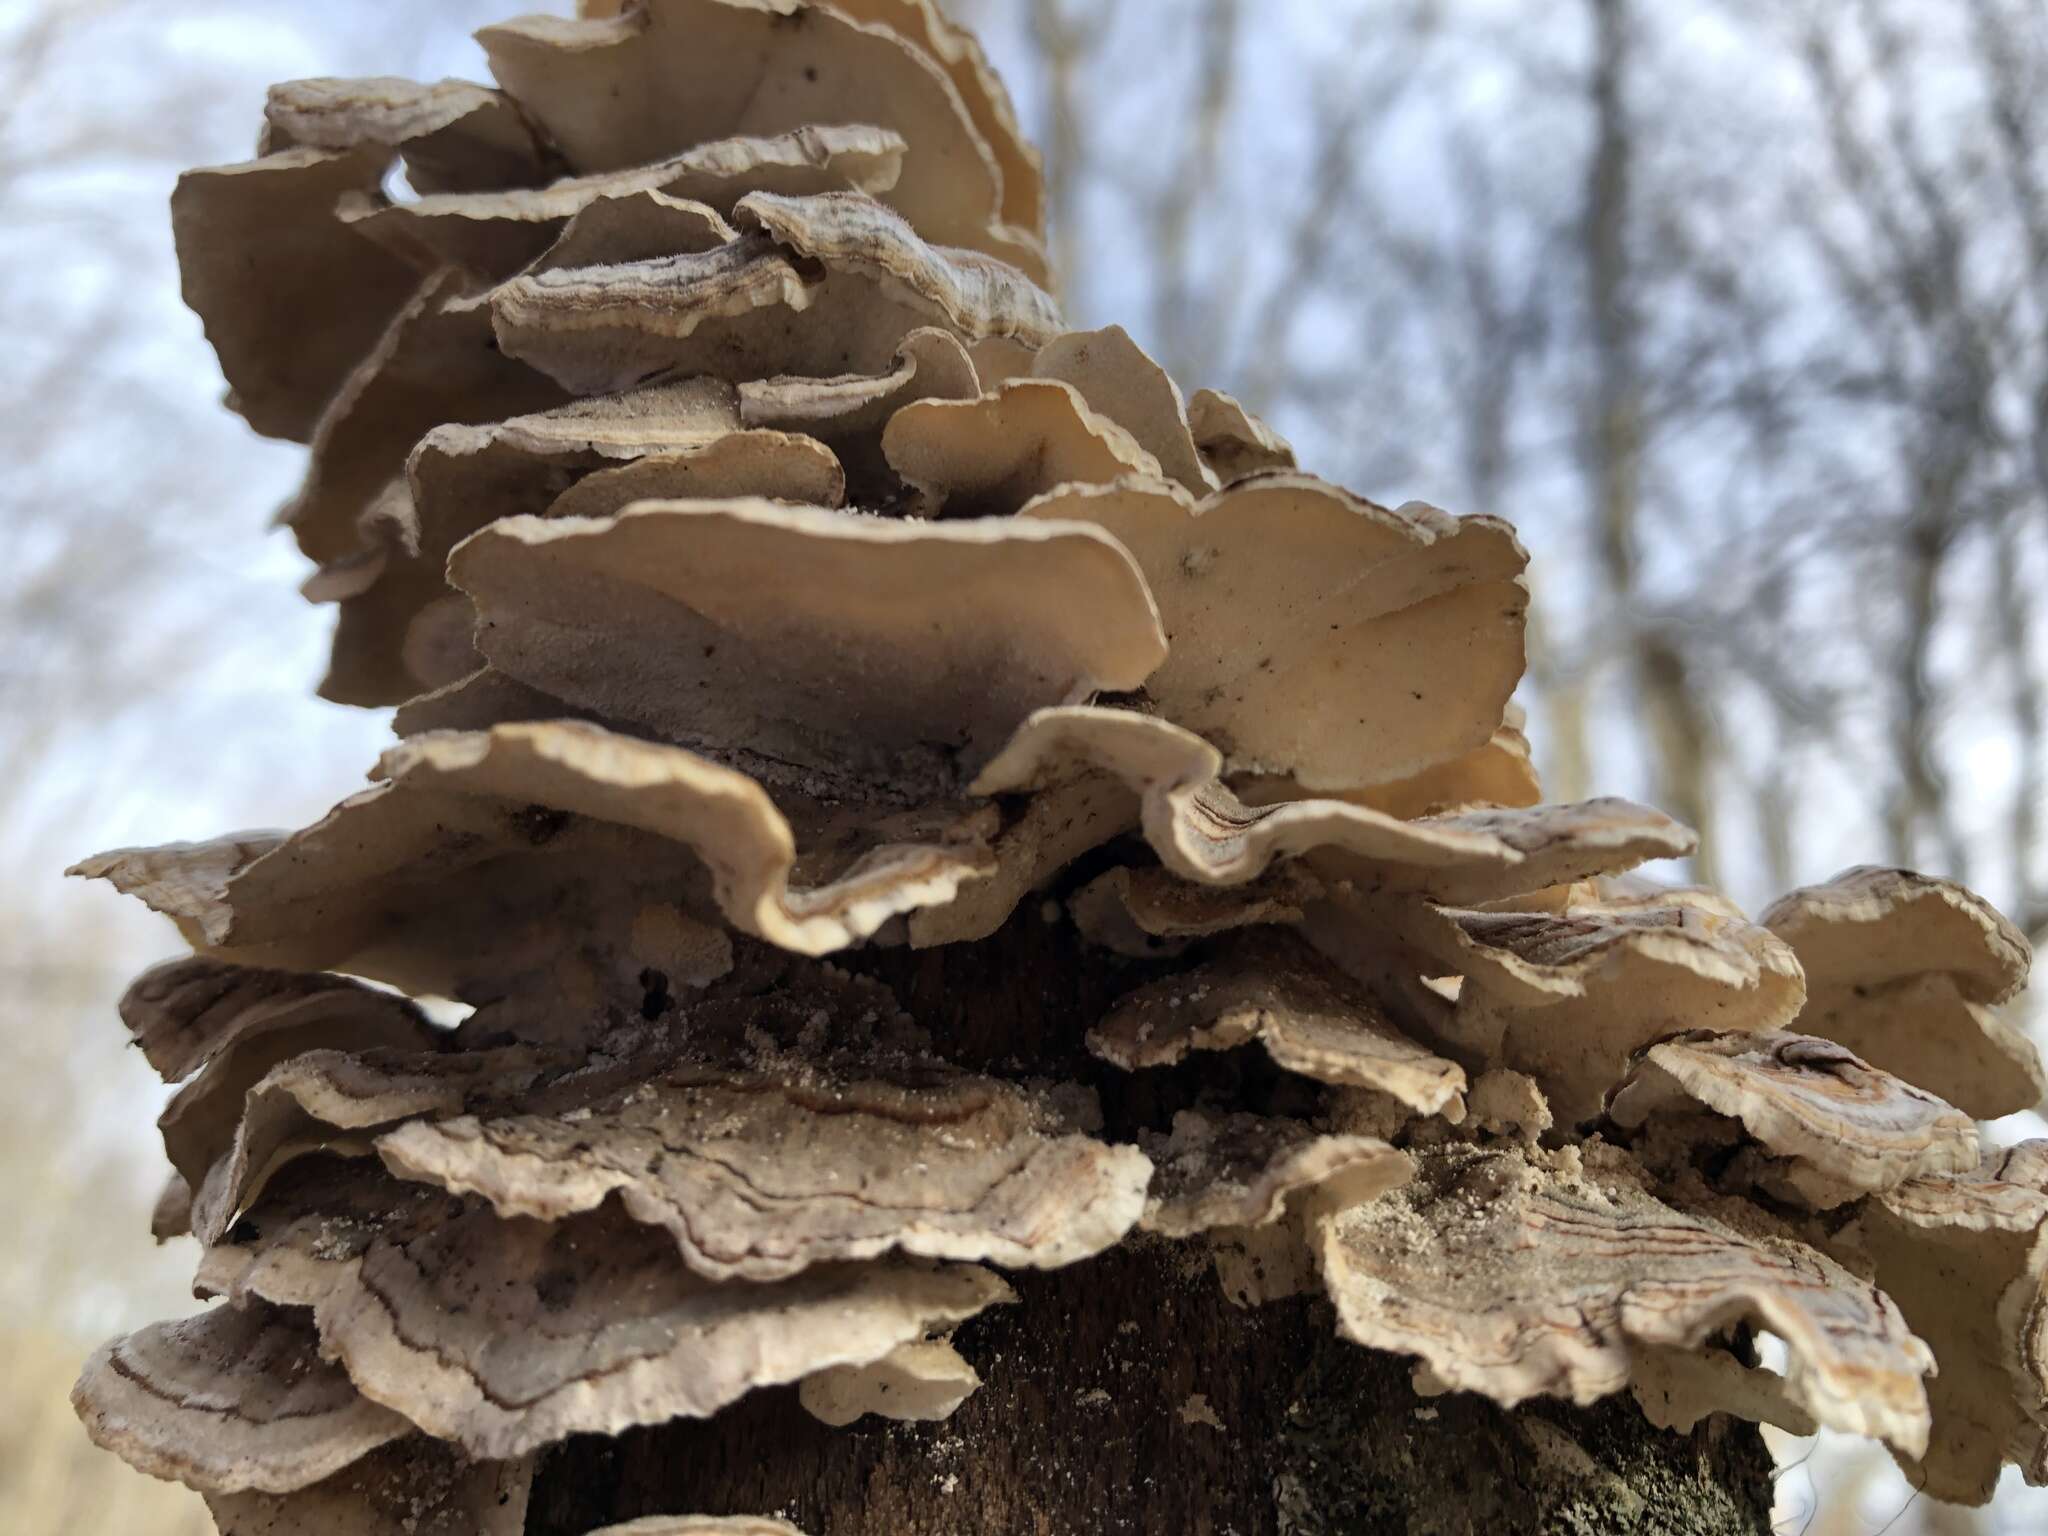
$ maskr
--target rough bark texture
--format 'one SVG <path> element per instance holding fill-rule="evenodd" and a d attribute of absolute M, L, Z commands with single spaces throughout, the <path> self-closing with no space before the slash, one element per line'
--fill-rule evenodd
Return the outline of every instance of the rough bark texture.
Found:
<path fill-rule="evenodd" d="M 528 1536 L 578 1536 L 601 1523 L 663 1513 L 777 1513 L 813 1536 L 1299 1536 L 1642 1533 L 1646 1536 L 1761 1536 L 1769 1530 L 1771 1460 L 1753 1427 L 1710 1420 L 1689 1436 L 1653 1431 L 1625 1396 L 1584 1410 L 1545 1401 L 1508 1413 L 1477 1397 L 1417 1398 L 1405 1362 L 1339 1340 L 1326 1302 L 1300 1298 L 1248 1311 L 1228 1304 L 1196 1247 L 1148 1241 L 1062 1271 L 1012 1275 L 1020 1302 L 967 1323 L 955 1338 L 986 1384 L 946 1423 L 908 1426 L 869 1418 L 836 1430 L 809 1418 L 790 1389 L 757 1393 L 717 1418 L 567 1442 L 540 1464 Z M 921 954 L 874 949 L 851 962 L 886 979 L 951 1056 L 1021 1074 L 1059 1065 L 1100 1087 L 1113 1131 L 1158 1123 L 1200 1089 L 1199 1073 L 1120 1074 L 1085 1057 L 1081 1037 L 1115 997 L 1163 967 L 1082 948 L 1069 928 L 1028 910 L 993 941 Z M 1204 1071 L 1258 1072 L 1247 1058 Z M 1250 1087 L 1295 1091 L 1280 1079 Z"/>

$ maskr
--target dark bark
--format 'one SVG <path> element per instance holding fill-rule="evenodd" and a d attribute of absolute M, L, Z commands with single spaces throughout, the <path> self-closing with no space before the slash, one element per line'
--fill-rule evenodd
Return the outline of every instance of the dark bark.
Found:
<path fill-rule="evenodd" d="M 1643 1533 L 1648 1536 L 1762 1536 L 1769 1531 L 1770 1459 L 1753 1427 L 1710 1420 L 1689 1436 L 1653 1431 L 1625 1396 L 1585 1409 L 1545 1401 L 1510 1413 L 1474 1396 L 1420 1399 L 1409 1385 L 1409 1362 L 1339 1340 L 1327 1302 L 1301 1297 L 1251 1310 L 1229 1304 L 1197 1247 L 1146 1240 L 1063 1271 L 1012 1275 L 1019 1301 L 963 1325 L 954 1340 L 986 1383 L 948 1422 L 925 1426 L 868 1420 L 833 1430 L 808 1417 L 789 1388 L 758 1392 L 716 1418 L 568 1442 L 543 1459 L 535 1485 L 528 1536 L 579 1536 L 604 1523 L 663 1513 L 778 1514 L 814 1536 L 1293 1536 Z M 1159 1122 L 1205 1085 L 1260 1104 L 1301 1089 L 1245 1062 L 1211 1060 L 1190 1073 L 1115 1074 L 1085 1055 L 1081 1037 L 1117 995 L 1160 968 L 1081 947 L 1066 924 L 1044 922 L 1033 910 L 986 943 L 926 953 L 875 949 L 849 962 L 888 981 L 949 1054 L 984 1069 L 1080 1076 L 1101 1088 L 1112 1133 Z"/>

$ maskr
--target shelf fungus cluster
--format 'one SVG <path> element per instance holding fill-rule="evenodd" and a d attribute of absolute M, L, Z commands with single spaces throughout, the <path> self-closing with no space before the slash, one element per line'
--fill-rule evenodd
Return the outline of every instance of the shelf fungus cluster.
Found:
<path fill-rule="evenodd" d="M 196 1237 L 203 1312 L 107 1344 L 75 1391 L 89 1432 L 137 1466 L 204 1491 L 225 1532 L 516 1533 L 536 1463 L 564 1439 L 719 1413 L 754 1391 L 787 1386 L 823 1421 L 941 1418 L 1001 1377 L 954 1330 L 1015 1296 L 1006 1274 L 1084 1264 L 1118 1244 L 1183 1245 L 1244 1306 L 1306 1292 L 1357 1345 L 1413 1357 L 1418 1389 L 1586 1401 L 1630 1389 L 1659 1426 L 1721 1413 L 1881 1438 L 1933 1495 L 1981 1501 L 2005 1461 L 2048 1474 L 2048 1149 L 1980 1152 L 1978 1124 L 2041 1097 L 2041 1065 L 2001 1007 L 2024 982 L 2026 943 L 1982 902 L 1944 881 L 1867 868 L 1791 896 L 1754 923 L 1720 897 L 1627 874 L 1693 848 L 1685 828 L 1624 800 L 1544 804 L 1510 698 L 1523 671 L 1524 551 L 1500 519 L 1373 504 L 1297 470 L 1287 444 L 1225 394 L 1182 391 L 1122 330 L 1069 331 L 1047 292 L 1038 163 L 978 50 L 925 0 L 630 0 L 481 33 L 498 86 L 314 79 L 275 89 L 255 160 L 187 174 L 172 203 L 183 280 L 248 423 L 311 448 L 285 522 L 316 566 L 307 594 L 339 608 L 327 697 L 397 708 L 397 739 L 361 790 L 304 829 L 102 854 L 77 867 L 173 918 L 194 952 L 137 980 L 121 1014 L 174 1093 L 158 1234 Z M 1120 998 L 1065 1047 L 975 1055 L 905 1007 L 883 960 L 1054 922 L 1123 979 Z M 714 1510 L 621 1527 L 641 1535 L 789 1530 Z M 1758 1365 L 1755 1333 L 1783 1342 L 1783 1372 Z"/>

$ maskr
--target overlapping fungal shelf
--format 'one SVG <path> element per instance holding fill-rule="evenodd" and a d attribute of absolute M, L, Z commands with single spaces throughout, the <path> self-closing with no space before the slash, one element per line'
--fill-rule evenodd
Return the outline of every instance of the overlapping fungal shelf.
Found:
<path fill-rule="evenodd" d="M 499 85 L 316 80 L 276 88 L 255 161 L 188 173 L 172 201 L 185 287 L 251 426 L 311 446 L 305 485 L 282 515 L 316 568 L 307 594 L 339 608 L 328 697 L 401 708 L 372 784 L 305 829 L 103 854 L 77 866 L 174 919 L 194 953 L 136 981 L 121 1016 L 176 1093 L 162 1123 L 173 1175 L 156 1226 L 200 1239 L 204 1313 L 111 1342 L 86 1367 L 75 1402 L 93 1436 L 140 1468 L 202 1490 L 225 1531 L 516 1536 L 534 1459 L 563 1438 L 716 1413 L 756 1388 L 792 1383 L 820 1419 L 943 1417 L 999 1367 L 953 1349 L 950 1329 L 1012 1295 L 1001 1271 L 1078 1265 L 1122 1242 L 1187 1244 L 1240 1303 L 1320 1289 L 1344 1337 L 1415 1358 L 1419 1389 L 1587 1401 L 1630 1388 L 1659 1425 L 1719 1412 L 1881 1438 L 1934 1495 L 1981 1502 L 2005 1461 L 2048 1475 L 2048 1370 L 2041 1347 L 2048 1148 L 1980 1154 L 1976 1122 L 2038 1101 L 2041 1064 L 2001 1007 L 2025 980 L 2026 943 L 1980 900 L 1939 879 L 1858 869 L 1750 919 L 1719 896 L 1615 878 L 1693 847 L 1685 828 L 1627 801 L 1543 804 L 1510 698 L 1523 669 L 1524 551 L 1500 519 L 1373 504 L 1297 469 L 1287 445 L 1225 394 L 1182 390 L 1119 329 L 1069 331 L 1046 290 L 1039 164 L 974 44 L 925 0 L 587 0 L 583 18 L 511 21 L 481 34 Z M 1162 1073 L 1216 1052 L 1261 1052 L 1271 1068 L 1151 1126 L 1108 1123 L 1090 1086 L 969 1069 L 848 953 L 983 942 L 1010 921 L 1057 920 L 1147 969 L 1085 1041 L 1103 1072 Z M 671 1518 L 617 1528 L 638 1536 L 787 1533 L 781 1521 Z M 1783 1340 L 1786 1372 L 1756 1366 L 1743 1327 Z M 436 1028 L 411 997 L 467 1004 L 460 1027 Z"/>

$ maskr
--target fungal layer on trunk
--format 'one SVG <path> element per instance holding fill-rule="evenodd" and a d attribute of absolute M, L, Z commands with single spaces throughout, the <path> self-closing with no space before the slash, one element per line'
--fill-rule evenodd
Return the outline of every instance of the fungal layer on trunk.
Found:
<path fill-rule="evenodd" d="M 76 867 L 170 916 L 195 953 L 138 980 L 121 1015 L 174 1097 L 158 1230 L 196 1235 L 206 1312 L 108 1344 L 77 1388 L 87 1428 L 135 1465 L 204 1490 L 225 1531 L 513 1536 L 536 1458 L 564 1439 L 722 1412 L 778 1384 L 826 1423 L 943 1417 L 1004 1368 L 953 1328 L 1012 1295 L 1000 1272 L 1082 1265 L 1121 1243 L 1180 1244 L 1241 1304 L 1323 1290 L 1347 1339 L 1414 1357 L 1423 1390 L 1589 1399 L 1630 1388 L 1659 1425 L 1720 1413 L 1875 1435 L 1951 1497 L 1983 1498 L 2004 1459 L 2044 1474 L 2038 1147 L 1980 1160 L 1975 1122 L 2040 1098 L 2039 1062 L 1999 1009 L 2024 980 L 2025 942 L 1968 892 L 1899 871 L 1853 871 L 1750 920 L 1720 897 L 1623 878 L 1695 845 L 1669 817 L 1620 799 L 1545 805 L 1511 696 L 1522 674 L 1526 552 L 1501 519 L 1376 504 L 1302 472 L 1286 442 L 1226 393 L 1182 389 L 1123 329 L 1069 330 L 1046 286 L 1040 168 L 979 48 L 928 0 L 586 0 L 579 18 L 511 21 L 481 35 L 498 83 L 302 80 L 275 90 L 258 159 L 188 174 L 171 209 L 186 289 L 251 426 L 310 446 L 305 483 L 283 512 L 338 618 L 327 695 L 399 711 L 371 784 L 306 828 L 99 854 Z M 982 1050 L 974 1063 L 877 976 L 887 950 L 982 945 L 1009 925 L 1051 923 L 1130 977 L 1123 996 L 1058 1050 Z M 779 1520 L 672 1516 L 616 1528 L 618 1536 L 788 1536 Z M 1741 1327 L 1785 1340 L 1785 1376 L 1752 1364 Z"/>

